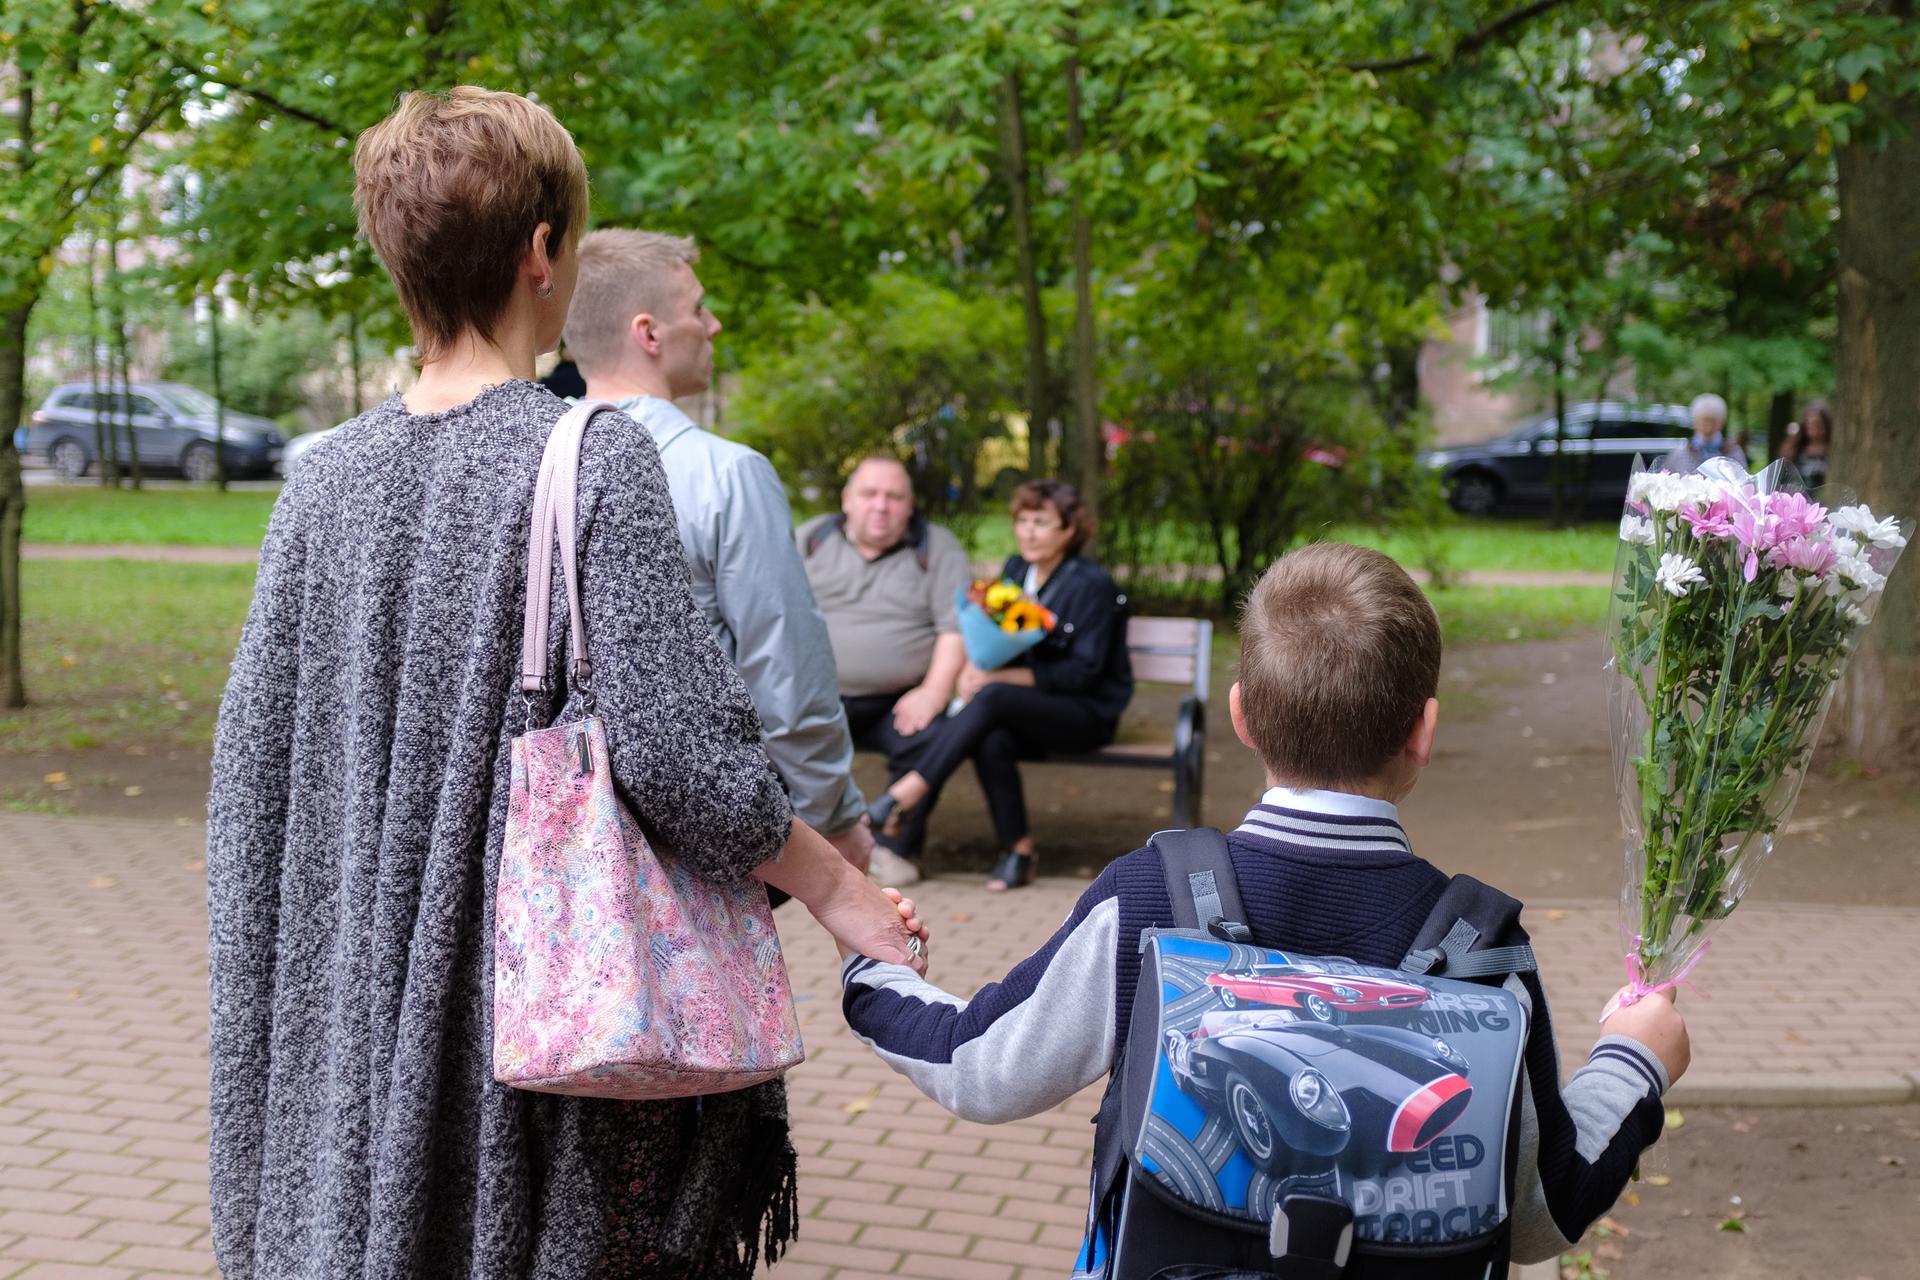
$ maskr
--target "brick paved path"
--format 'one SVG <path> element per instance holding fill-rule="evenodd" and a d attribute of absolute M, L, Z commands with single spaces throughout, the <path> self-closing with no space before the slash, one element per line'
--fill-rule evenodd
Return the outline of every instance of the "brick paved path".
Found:
<path fill-rule="evenodd" d="M 204 906 L 200 827 L 0 814 L 0 901 L 8 909 L 0 940 L 0 1278 L 211 1276 L 205 1187 Z M 774 1273 L 783 1280 L 884 1275 L 1021 1280 L 1063 1276 L 1079 1239 L 1093 1092 L 1022 1124 L 986 1128 L 953 1120 L 872 1059 L 840 1027 L 830 946 L 790 908 L 782 912 L 810 1058 L 791 1078 L 806 1218 L 801 1243 Z M 1695 1076 L 1741 1077 L 1757 1071 L 1867 1076 L 1920 1069 L 1920 992 L 1904 978 L 1920 961 L 1920 909 L 1754 907 L 1729 924 L 1697 976 L 1710 999 L 1685 999 L 1696 1042 Z M 1052 879 L 1004 899 L 951 879 L 921 886 L 917 896 L 936 931 L 936 976 L 962 991 L 998 976 L 1040 942 L 1065 915 L 1082 884 Z M 1529 907 L 1567 1057 L 1582 1054 L 1601 1002 L 1620 982 L 1613 904 L 1584 902 Z M 1791 976 L 1777 971 L 1797 955 L 1818 957 Z"/>

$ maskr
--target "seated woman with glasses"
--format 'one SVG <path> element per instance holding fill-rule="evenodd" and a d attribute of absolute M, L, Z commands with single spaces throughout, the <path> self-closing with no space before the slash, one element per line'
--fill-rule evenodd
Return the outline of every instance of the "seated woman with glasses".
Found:
<path fill-rule="evenodd" d="M 933 796 L 966 759 L 972 757 L 1002 851 L 986 887 L 992 891 L 1021 887 L 1032 880 L 1035 860 L 1018 763 L 1050 753 L 1093 750 L 1110 742 L 1134 688 L 1127 647 L 1128 602 L 1107 572 L 1082 552 L 1094 532 L 1093 517 L 1071 485 L 1051 479 L 1021 485 L 1010 502 L 1019 553 L 1006 561 L 1001 577 L 1016 583 L 1053 613 L 1057 622 L 1049 636 L 1015 663 L 987 672 L 968 662 L 956 684 L 963 708 L 931 727 L 916 769 L 897 779 L 869 810 L 880 828 Z"/>

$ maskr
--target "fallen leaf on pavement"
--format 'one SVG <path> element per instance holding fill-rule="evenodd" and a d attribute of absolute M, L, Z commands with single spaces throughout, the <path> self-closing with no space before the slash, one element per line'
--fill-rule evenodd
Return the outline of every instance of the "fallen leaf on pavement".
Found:
<path fill-rule="evenodd" d="M 1662 1174 L 1649 1175 L 1646 1180 L 1650 1186 L 1662 1187 L 1670 1185 L 1672 1180 L 1670 1176 Z"/>
<path fill-rule="evenodd" d="M 143 793 L 143 787 L 138 785 L 133 785 L 125 787 L 123 794 L 129 798 L 135 798 L 140 797 Z"/>
<path fill-rule="evenodd" d="M 870 1109 L 871 1099 L 862 1097 L 854 1099 L 843 1105 L 843 1112 L 850 1115 L 858 1115 L 866 1112 Z"/>
<path fill-rule="evenodd" d="M 56 785 L 68 782 L 68 776 L 65 772 L 57 771 L 45 775 L 43 781 L 48 784 Z"/>
<path fill-rule="evenodd" d="M 1546 912 L 1546 917 L 1549 922 L 1557 922 L 1564 919 L 1568 916 L 1569 912 L 1563 909 L 1554 909 Z"/>
<path fill-rule="evenodd" d="M 1719 1230 L 1727 1232 L 1744 1233 L 1748 1230 L 1740 1216 L 1736 1215 L 1722 1220 L 1719 1224 Z"/>
<path fill-rule="evenodd" d="M 113 887 L 117 882 L 115 877 L 108 875 L 94 876 L 89 881 L 89 888 L 101 889 Z"/>

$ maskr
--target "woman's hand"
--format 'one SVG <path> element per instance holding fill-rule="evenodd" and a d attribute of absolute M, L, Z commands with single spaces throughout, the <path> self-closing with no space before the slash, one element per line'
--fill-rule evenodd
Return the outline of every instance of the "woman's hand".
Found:
<path fill-rule="evenodd" d="M 918 974 L 926 975 L 930 950 L 930 932 L 919 918 L 913 903 L 892 889 L 882 890 L 862 877 L 855 886 L 813 911 L 816 919 L 833 935 L 843 960 L 856 952 L 887 963 L 910 965 Z"/>
<path fill-rule="evenodd" d="M 956 695 L 964 701 L 969 701 L 986 685 L 995 681 L 995 673 L 984 671 L 968 661 L 959 674 L 956 683 Z"/>
<path fill-rule="evenodd" d="M 902 912 L 899 901 L 890 898 L 807 824 L 797 819 L 792 822 L 788 841 L 778 856 L 756 869 L 754 876 L 798 899 L 833 936 L 844 957 L 855 951 L 885 962 L 911 965 L 924 974 L 927 933 L 908 902 Z"/>

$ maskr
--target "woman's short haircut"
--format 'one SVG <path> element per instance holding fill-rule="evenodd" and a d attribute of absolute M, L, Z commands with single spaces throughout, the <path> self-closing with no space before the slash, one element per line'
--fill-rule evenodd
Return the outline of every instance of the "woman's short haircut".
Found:
<path fill-rule="evenodd" d="M 1690 405 L 1689 410 L 1691 419 L 1696 422 L 1704 417 L 1712 419 L 1724 428 L 1728 420 L 1728 407 L 1726 401 L 1718 394 L 1707 393 L 1694 397 Z"/>
<path fill-rule="evenodd" d="M 510 300 L 521 261 L 540 222 L 550 225 L 549 253 L 558 257 L 583 230 L 589 211 L 585 168 L 569 132 L 543 107 L 515 94 L 461 85 L 444 94 L 405 92 L 391 115 L 359 136 L 355 149 L 355 202 L 360 226 L 387 269 L 411 324 L 421 360 L 439 357 L 466 330 L 488 339 Z"/>
<path fill-rule="evenodd" d="M 1091 541 L 1096 531 L 1095 515 L 1071 484 L 1056 479 L 1043 479 L 1024 483 L 1013 492 L 1010 502 L 1010 513 L 1015 516 L 1023 512 L 1047 509 L 1052 509 L 1072 532 L 1067 549 L 1068 554 L 1079 552 Z"/>
<path fill-rule="evenodd" d="M 1436 613 L 1420 589 L 1396 562 L 1379 552 L 1342 543 L 1318 543 L 1301 548 L 1273 562 L 1248 595 L 1242 617 L 1239 680 L 1245 726 L 1269 772 L 1289 784 L 1335 788 L 1376 776 L 1403 749 L 1437 687 L 1443 643 Z"/>
<path fill-rule="evenodd" d="M 691 238 L 630 229 L 600 229 L 582 238 L 579 248 L 579 277 L 564 328 L 568 348 L 582 372 L 589 377 L 615 371 L 621 363 L 628 326 L 634 316 L 643 312 L 666 317 L 677 301 L 673 288 L 680 266 L 691 267 L 699 258 L 699 248 Z"/>

